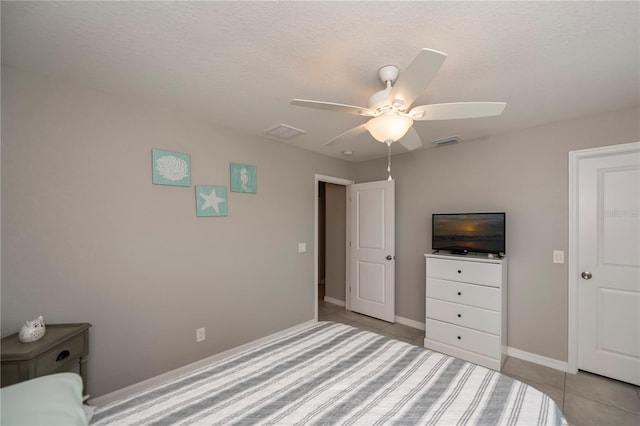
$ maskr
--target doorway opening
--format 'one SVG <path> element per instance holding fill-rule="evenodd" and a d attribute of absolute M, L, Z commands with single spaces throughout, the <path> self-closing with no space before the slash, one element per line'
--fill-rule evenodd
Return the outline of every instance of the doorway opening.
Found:
<path fill-rule="evenodd" d="M 315 251 L 313 290 L 314 298 L 314 320 L 318 319 L 318 303 L 320 299 L 343 305 L 349 310 L 350 302 L 348 289 L 350 276 L 348 243 L 349 229 L 349 186 L 355 182 L 346 179 L 320 175 L 315 175 L 314 241 Z"/>
<path fill-rule="evenodd" d="M 319 182 L 319 208 L 318 215 L 319 219 L 318 282 L 318 302 L 325 301 L 345 307 L 346 295 L 346 276 L 347 242 L 346 193 L 347 186 L 324 182 Z"/>

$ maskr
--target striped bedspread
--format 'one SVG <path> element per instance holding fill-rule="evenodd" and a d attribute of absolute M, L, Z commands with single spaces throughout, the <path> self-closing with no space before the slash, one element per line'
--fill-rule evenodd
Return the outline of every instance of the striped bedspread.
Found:
<path fill-rule="evenodd" d="M 322 322 L 235 355 L 123 400 L 97 409 L 91 425 L 266 425 L 408 425 L 431 424 L 451 425 L 468 424 L 560 425 L 567 424 L 556 404 L 549 397 L 535 389 L 492 370 L 382 336 L 337 323 Z"/>

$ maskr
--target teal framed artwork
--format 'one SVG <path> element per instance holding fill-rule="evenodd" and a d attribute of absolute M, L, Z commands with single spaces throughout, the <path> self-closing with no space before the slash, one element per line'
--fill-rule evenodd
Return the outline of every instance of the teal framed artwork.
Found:
<path fill-rule="evenodd" d="M 156 149 L 152 149 L 152 183 L 158 185 L 186 186 L 187 187 L 191 186 L 191 173 L 190 154 L 162 150 Z"/>
<path fill-rule="evenodd" d="M 223 186 L 195 185 L 196 203 L 196 217 L 211 217 L 226 216 L 228 215 L 227 202 L 227 188 Z"/>
<path fill-rule="evenodd" d="M 257 193 L 257 171 L 255 166 L 236 163 L 230 163 L 230 189 L 232 192 Z"/>

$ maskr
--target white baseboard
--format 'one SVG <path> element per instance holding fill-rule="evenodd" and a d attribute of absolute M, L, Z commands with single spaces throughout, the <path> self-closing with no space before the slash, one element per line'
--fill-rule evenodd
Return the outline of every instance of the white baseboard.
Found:
<path fill-rule="evenodd" d="M 395 316 L 395 322 L 404 325 L 414 328 L 422 330 L 425 330 L 425 324 L 422 322 L 417 321 L 410 319 L 398 316 Z"/>
<path fill-rule="evenodd" d="M 263 343 L 307 327 L 317 322 L 315 320 L 311 320 L 253 341 L 230 349 L 203 359 L 148 379 L 98 397 L 89 400 L 88 403 L 94 406 L 102 406 L 130 396 L 139 391 L 153 387 L 171 380 L 177 377 L 188 373 L 216 361 L 220 360 L 256 346 Z"/>
<path fill-rule="evenodd" d="M 324 301 L 330 303 L 344 307 L 346 305 L 345 301 L 325 296 L 324 299 Z"/>
<path fill-rule="evenodd" d="M 511 347 L 507 347 L 507 354 L 508 356 L 516 358 L 534 363 L 565 372 L 568 372 L 568 363 L 536 354 L 531 353 L 515 348 Z"/>

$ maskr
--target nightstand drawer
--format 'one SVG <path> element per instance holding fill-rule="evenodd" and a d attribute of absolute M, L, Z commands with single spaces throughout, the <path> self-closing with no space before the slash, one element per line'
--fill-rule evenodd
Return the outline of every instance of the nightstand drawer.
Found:
<path fill-rule="evenodd" d="M 433 277 L 448 280 L 459 281 L 501 288 L 502 276 L 502 269 L 500 264 L 465 260 L 465 261 L 449 259 L 441 259 L 427 258 L 426 271 L 427 269 L 427 278 Z"/>
<path fill-rule="evenodd" d="M 501 345 L 499 336 L 434 320 L 427 319 L 425 327 L 425 339 L 438 341 L 443 343 L 487 356 L 493 358 L 499 358 L 501 353 Z"/>
<path fill-rule="evenodd" d="M 499 335 L 501 318 L 499 312 L 458 304 L 448 302 L 435 299 L 426 298 L 426 317 L 453 324 L 466 327 L 485 332 Z"/>
<path fill-rule="evenodd" d="M 496 311 L 500 311 L 501 307 L 501 294 L 499 288 L 483 286 L 452 281 L 449 281 L 428 277 L 426 283 L 426 293 L 428 297 L 477 307 Z"/>
<path fill-rule="evenodd" d="M 80 356 L 85 355 L 87 344 L 86 340 L 87 334 L 83 333 L 76 336 L 70 339 L 66 342 L 40 355 L 35 361 L 35 372 L 36 376 L 40 376 L 50 374 L 65 367 L 67 363 L 78 360 Z"/>

